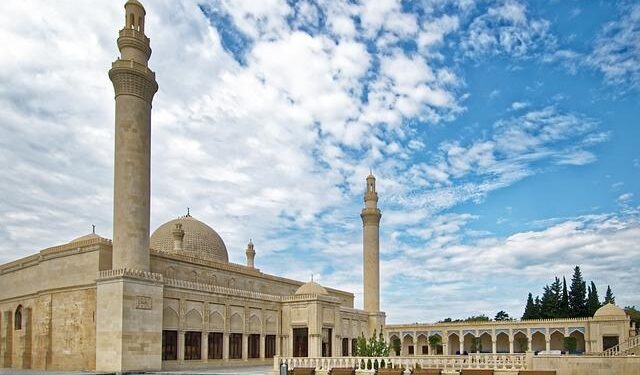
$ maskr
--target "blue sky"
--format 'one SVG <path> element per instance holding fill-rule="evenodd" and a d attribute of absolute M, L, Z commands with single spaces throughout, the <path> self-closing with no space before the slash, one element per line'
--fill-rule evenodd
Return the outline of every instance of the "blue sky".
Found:
<path fill-rule="evenodd" d="M 580 265 L 587 280 L 593 280 L 602 293 L 610 283 L 620 305 L 640 305 L 637 277 L 640 271 L 640 129 L 637 122 L 640 105 L 640 6 L 633 2 L 439 0 L 426 2 L 368 1 L 184 1 L 147 0 L 147 31 L 154 49 L 150 65 L 156 72 L 160 88 L 153 107 L 152 229 L 192 208 L 193 215 L 215 228 L 226 242 L 232 262 L 244 263 L 244 248 L 250 237 L 256 245 L 256 263 L 263 271 L 307 281 L 312 273 L 324 285 L 354 291 L 357 307 L 362 304 L 361 235 L 360 211 L 365 177 L 371 167 L 378 178 L 382 216 L 381 239 L 382 306 L 391 322 L 431 321 L 482 313 L 493 316 L 499 309 L 520 317 L 528 291 L 536 294 L 557 275 L 570 278 L 573 266 Z M 10 261 L 87 233 L 95 223 L 101 236 L 111 237 L 113 148 L 113 92 L 106 73 L 118 53 L 115 42 L 122 20 L 122 7 L 112 1 L 80 2 L 15 1 L 0 3 L 0 42 L 8 52 L 0 57 L 0 163 L 0 262 Z"/>

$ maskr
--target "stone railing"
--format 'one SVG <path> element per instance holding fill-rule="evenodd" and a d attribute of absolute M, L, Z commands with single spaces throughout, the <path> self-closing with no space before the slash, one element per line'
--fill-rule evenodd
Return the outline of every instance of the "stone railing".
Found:
<path fill-rule="evenodd" d="M 640 336 L 634 336 L 625 341 L 606 350 L 598 354 L 606 357 L 614 356 L 621 356 L 630 354 L 631 350 L 640 347 Z"/>
<path fill-rule="evenodd" d="M 161 283 L 163 282 L 163 278 L 162 274 L 139 270 L 124 268 L 119 269 L 115 269 L 99 271 L 97 279 L 98 281 L 102 281 L 111 279 L 124 278 L 131 278 Z"/>
<path fill-rule="evenodd" d="M 274 371 L 277 371 L 282 363 L 286 363 L 289 369 L 297 367 L 312 367 L 318 370 L 328 370 L 335 367 L 342 367 L 355 368 L 359 370 L 369 370 L 373 373 L 375 368 L 384 367 L 404 368 L 406 372 L 416 368 L 430 368 L 447 370 L 476 369 L 510 370 L 512 371 L 523 370 L 527 368 L 526 354 L 474 354 L 462 356 L 439 355 L 404 357 L 342 357 L 320 358 L 294 357 L 274 357 Z"/>
<path fill-rule="evenodd" d="M 282 298 L 281 296 L 273 295 L 264 293 L 231 288 L 221 286 L 189 281 L 170 278 L 165 278 L 164 281 L 166 286 L 183 289 L 193 290 L 210 293 L 223 294 L 233 296 L 265 300 L 275 302 L 281 302 Z"/>

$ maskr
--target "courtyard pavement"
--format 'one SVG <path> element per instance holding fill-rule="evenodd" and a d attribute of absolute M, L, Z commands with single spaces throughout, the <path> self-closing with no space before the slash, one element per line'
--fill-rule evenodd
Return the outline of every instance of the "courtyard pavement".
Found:
<path fill-rule="evenodd" d="M 158 375 L 174 375 L 174 374 L 189 375 L 267 375 L 273 366 L 267 366 L 228 367 L 223 367 L 212 369 L 184 370 L 150 372 L 146 372 L 143 374 Z M 0 375 L 53 375 L 110 375 L 114 373 L 104 372 L 60 371 L 17 370 L 19 369 L 4 369 L 0 368 Z"/>

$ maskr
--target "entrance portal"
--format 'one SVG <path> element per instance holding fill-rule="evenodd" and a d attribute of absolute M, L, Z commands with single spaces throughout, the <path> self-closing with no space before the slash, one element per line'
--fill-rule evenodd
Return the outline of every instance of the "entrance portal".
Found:
<path fill-rule="evenodd" d="M 293 357 L 308 357 L 308 328 L 293 328 Z"/>

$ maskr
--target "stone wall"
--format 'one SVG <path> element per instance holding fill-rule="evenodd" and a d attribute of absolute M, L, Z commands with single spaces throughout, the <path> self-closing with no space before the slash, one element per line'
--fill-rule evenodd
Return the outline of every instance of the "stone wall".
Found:
<path fill-rule="evenodd" d="M 534 370 L 555 369 L 557 375 L 635 375 L 640 374 L 640 357 L 609 357 L 587 356 L 534 356 L 532 360 Z"/>
<path fill-rule="evenodd" d="M 219 286 L 281 296 L 293 295 L 303 282 L 288 279 L 263 273 L 256 269 L 241 265 L 194 258 L 178 254 L 163 253 L 151 250 L 151 271 L 162 274 L 166 279 L 174 279 Z M 354 297 L 352 293 L 330 288 L 326 288 L 329 294 L 339 299 L 342 306 L 353 307 Z"/>
<path fill-rule="evenodd" d="M 65 290 L 39 294 L 25 298 L 15 299 L 9 302 L 0 303 L 0 308 L 2 312 L 0 336 L 0 367 L 44 369 L 51 370 L 55 369 L 76 370 L 95 368 L 95 288 L 83 288 L 85 289 Z M 19 330 L 15 325 L 15 313 L 20 305 L 22 313 L 22 323 Z"/>

